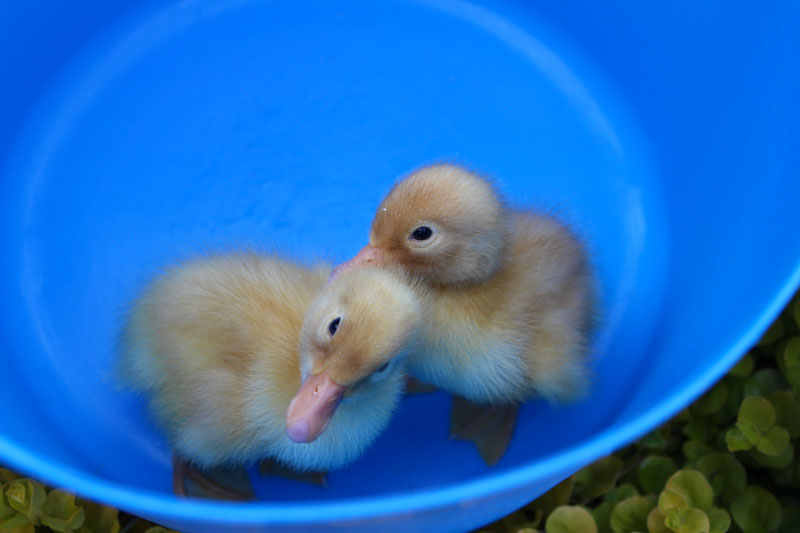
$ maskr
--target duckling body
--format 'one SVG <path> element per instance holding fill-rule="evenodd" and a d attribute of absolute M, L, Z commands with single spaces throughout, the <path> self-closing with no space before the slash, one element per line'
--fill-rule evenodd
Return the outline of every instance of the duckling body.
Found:
<path fill-rule="evenodd" d="M 120 372 L 128 385 L 148 396 L 151 413 L 167 434 L 178 458 L 203 468 L 224 465 L 241 465 L 269 457 L 300 471 L 337 469 L 355 460 L 386 426 L 403 389 L 404 369 L 392 359 L 415 330 L 416 322 L 410 318 L 406 329 L 397 330 L 392 312 L 392 289 L 413 298 L 385 272 L 368 272 L 327 285 L 328 266 L 303 268 L 277 258 L 249 253 L 196 259 L 172 268 L 153 281 L 133 306 L 121 339 Z M 358 322 L 366 311 L 365 327 L 374 329 L 386 324 L 384 334 L 392 341 L 376 346 L 356 328 L 345 329 L 346 322 Z M 312 311 L 322 309 L 342 315 L 340 335 L 328 334 L 328 317 Z M 332 392 L 325 408 L 316 407 L 311 396 L 327 384 Z M 383 316 L 370 297 L 387 291 L 388 315 Z M 360 347 L 362 359 L 357 360 L 337 348 L 336 341 Z M 385 365 L 379 379 L 373 379 L 376 365 Z M 341 302 L 344 293 L 353 301 Z"/>
<path fill-rule="evenodd" d="M 425 287 L 430 314 L 423 326 L 418 350 L 407 360 L 411 375 L 478 404 L 510 407 L 514 414 L 509 415 L 487 410 L 488 415 L 510 421 L 491 451 L 480 450 L 487 462 L 494 462 L 502 455 L 514 424 L 515 405 L 536 395 L 556 404 L 577 399 L 588 387 L 587 336 L 592 319 L 593 278 L 585 249 L 569 228 L 549 215 L 509 208 L 489 181 L 456 165 L 436 165 L 422 168 L 397 183 L 378 208 L 370 232 L 369 244 L 354 258 L 335 269 L 334 277 L 367 264 L 403 269 L 409 277 Z M 493 442 L 471 429 L 470 441 Z M 453 419 L 468 420 L 481 414 L 454 413 Z M 457 426 L 451 433 L 464 435 Z"/>
<path fill-rule="evenodd" d="M 408 361 L 409 372 L 417 378 L 480 404 L 516 403 L 538 395 L 554 403 L 568 402 L 581 394 L 588 382 L 585 361 L 588 320 L 587 310 L 590 306 L 590 280 L 583 250 L 566 228 L 548 216 L 516 211 L 510 218 L 511 228 L 507 253 L 496 272 L 484 282 L 467 285 L 435 285 L 429 289 L 432 311 L 420 337 L 419 349 Z"/>

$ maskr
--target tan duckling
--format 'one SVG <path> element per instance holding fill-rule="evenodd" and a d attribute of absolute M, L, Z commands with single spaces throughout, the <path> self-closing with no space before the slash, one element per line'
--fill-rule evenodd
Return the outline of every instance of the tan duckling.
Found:
<path fill-rule="evenodd" d="M 379 206 L 372 224 L 368 244 L 356 257 L 336 269 L 332 278 L 367 264 L 399 266 L 429 289 L 431 313 L 421 332 L 419 350 L 407 359 L 411 375 L 485 407 L 477 412 L 468 410 L 463 402 L 455 401 L 450 434 L 475 441 L 487 463 L 498 461 L 510 440 L 518 403 L 536 395 L 556 404 L 577 399 L 588 388 L 587 335 L 592 317 L 593 281 L 586 250 L 572 232 L 551 216 L 507 208 L 490 182 L 456 165 L 437 165 L 422 168 L 397 183 Z"/>
<path fill-rule="evenodd" d="M 185 495 L 184 474 L 215 495 L 228 498 L 237 496 L 210 482 L 187 464 L 204 469 L 224 465 L 242 465 L 267 458 L 300 471 L 323 471 L 340 468 L 355 460 L 387 425 L 404 387 L 404 349 L 414 339 L 419 323 L 417 296 L 396 276 L 383 269 L 359 269 L 327 285 L 329 269 L 323 266 L 306 269 L 276 258 L 248 253 L 196 259 L 174 267 L 153 281 L 134 303 L 121 339 L 120 371 L 127 384 L 148 396 L 151 414 L 167 433 L 176 457 L 175 492 Z"/>

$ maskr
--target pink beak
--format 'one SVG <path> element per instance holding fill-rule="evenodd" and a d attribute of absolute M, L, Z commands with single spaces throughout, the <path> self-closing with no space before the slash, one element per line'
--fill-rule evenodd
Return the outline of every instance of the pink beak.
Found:
<path fill-rule="evenodd" d="M 334 269 L 330 275 L 329 282 L 339 277 L 342 273 L 347 272 L 357 267 L 369 264 L 381 264 L 383 261 L 383 249 L 371 245 L 367 245 L 358 252 L 358 254 L 348 261 L 341 264 Z"/>
<path fill-rule="evenodd" d="M 286 419 L 288 436 L 295 443 L 308 443 L 312 442 L 321 435 L 326 428 L 348 387 L 339 385 L 332 381 L 324 371 L 317 375 L 308 377 L 303 383 L 288 408 Z"/>

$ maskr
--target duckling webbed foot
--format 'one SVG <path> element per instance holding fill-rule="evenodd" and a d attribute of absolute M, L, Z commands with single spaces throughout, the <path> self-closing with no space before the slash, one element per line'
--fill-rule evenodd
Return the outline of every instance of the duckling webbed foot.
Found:
<path fill-rule="evenodd" d="M 191 464 L 173 454 L 173 489 L 175 494 L 182 497 L 189 497 L 186 482 L 188 480 L 199 489 L 203 497 L 210 497 L 216 499 L 236 501 L 245 501 L 253 499 L 252 493 L 248 494 L 223 485 L 212 479 Z"/>
<path fill-rule="evenodd" d="M 277 477 L 310 484 L 317 486 L 326 487 L 326 483 L 327 472 L 301 472 L 281 464 L 271 459 L 264 459 L 259 462 L 259 471 L 261 475 Z"/>
<path fill-rule="evenodd" d="M 412 395 L 425 394 L 437 391 L 438 387 L 419 380 L 411 376 L 406 376 L 405 391 L 406 395 Z"/>
<path fill-rule="evenodd" d="M 468 440 L 474 443 L 485 463 L 490 466 L 496 464 L 504 454 L 510 442 L 516 422 L 519 406 L 515 404 L 501 405 L 477 405 L 461 397 L 454 396 L 451 412 L 450 439 Z"/>

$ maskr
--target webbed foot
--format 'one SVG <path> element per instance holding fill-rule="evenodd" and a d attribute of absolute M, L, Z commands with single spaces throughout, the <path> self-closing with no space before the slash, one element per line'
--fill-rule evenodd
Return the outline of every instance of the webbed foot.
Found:
<path fill-rule="evenodd" d="M 485 463 L 490 466 L 496 464 L 505 453 L 510 443 L 516 423 L 519 408 L 517 404 L 497 405 L 477 405 L 461 397 L 454 396 L 451 411 L 450 438 L 470 441 L 474 443 Z"/>
<path fill-rule="evenodd" d="M 265 459 L 259 462 L 259 471 L 261 475 L 266 476 L 280 477 L 286 479 L 310 484 L 323 487 L 326 487 L 327 472 L 300 472 L 279 463 L 271 459 Z"/>
<path fill-rule="evenodd" d="M 187 480 L 200 491 L 200 497 L 209 497 L 215 499 L 238 501 L 253 500 L 252 490 L 246 477 L 246 473 L 242 472 L 245 476 L 245 490 L 241 491 L 234 489 L 217 482 L 206 473 L 202 472 L 185 460 L 173 455 L 173 490 L 176 495 L 188 498 Z"/>

